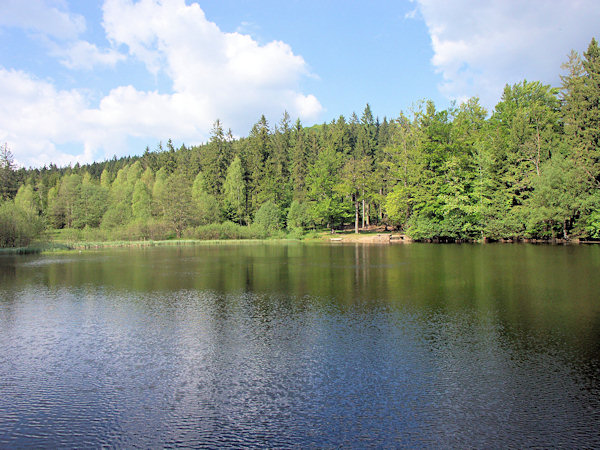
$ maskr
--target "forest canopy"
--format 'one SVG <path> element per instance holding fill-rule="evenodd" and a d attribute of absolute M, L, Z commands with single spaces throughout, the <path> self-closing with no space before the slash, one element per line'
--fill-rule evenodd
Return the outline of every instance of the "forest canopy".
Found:
<path fill-rule="evenodd" d="M 97 230 L 98 236 L 135 239 L 159 239 L 171 237 L 263 237 L 287 231 L 298 235 L 309 229 L 352 227 L 356 230 L 375 224 L 399 229 L 414 238 L 464 240 L 534 238 L 600 238 L 600 48 L 594 38 L 582 56 L 573 51 L 563 65 L 562 85 L 557 89 L 534 80 L 507 86 L 493 111 L 487 112 L 475 98 L 439 111 L 432 101 L 424 101 L 395 118 L 376 118 L 368 103 L 362 112 L 311 127 L 304 127 L 299 119 L 294 122 L 286 112 L 274 126 L 262 115 L 246 137 L 237 139 L 216 119 L 207 144 L 175 149 L 170 140 L 151 151 L 147 148 L 143 155 L 60 168 L 53 165 L 39 169 L 15 169 L 12 154 L 6 143 L 0 151 L 0 246 L 14 246 L 28 243 L 44 229 Z"/>

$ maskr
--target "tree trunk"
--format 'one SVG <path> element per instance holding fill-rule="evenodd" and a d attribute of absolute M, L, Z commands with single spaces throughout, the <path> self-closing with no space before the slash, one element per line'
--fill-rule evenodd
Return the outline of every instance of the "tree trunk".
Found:
<path fill-rule="evenodd" d="M 355 208 L 355 233 L 358 234 L 359 232 L 359 204 L 357 200 L 356 195 L 354 200 Z"/>
<path fill-rule="evenodd" d="M 365 205 L 364 194 L 364 190 L 363 192 L 362 209 L 362 226 L 363 230 L 365 226 Z"/>
<path fill-rule="evenodd" d="M 380 196 L 380 201 L 378 207 L 379 205 L 378 212 L 379 222 L 382 222 L 383 220 L 383 210 L 382 206 L 383 202 L 383 188 L 380 188 L 379 192 Z"/>

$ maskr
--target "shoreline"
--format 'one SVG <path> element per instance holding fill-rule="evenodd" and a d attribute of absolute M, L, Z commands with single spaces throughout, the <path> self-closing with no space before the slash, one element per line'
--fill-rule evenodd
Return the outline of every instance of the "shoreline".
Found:
<path fill-rule="evenodd" d="M 563 239 L 548 240 L 538 239 L 464 240 L 442 239 L 432 239 L 414 240 L 405 235 L 394 233 L 335 233 L 323 232 L 322 234 L 301 239 L 293 238 L 247 239 L 216 239 L 206 240 L 194 239 L 111 241 L 76 241 L 72 242 L 64 241 L 53 241 L 41 244 L 35 244 L 28 247 L 8 248 L 0 248 L 0 255 L 52 254 L 66 252 L 115 248 L 139 248 L 165 246 L 222 245 L 229 244 L 249 244 L 295 242 L 341 244 L 367 244 L 385 245 L 418 243 L 433 244 L 523 244 L 546 245 L 589 245 L 600 244 L 600 241 L 572 239 L 567 241 Z"/>

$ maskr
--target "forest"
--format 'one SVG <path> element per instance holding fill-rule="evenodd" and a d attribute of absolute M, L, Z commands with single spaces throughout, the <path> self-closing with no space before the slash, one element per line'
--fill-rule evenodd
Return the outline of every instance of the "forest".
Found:
<path fill-rule="evenodd" d="M 505 86 L 501 99 L 490 113 L 475 98 L 439 111 L 431 101 L 422 101 L 396 118 L 376 118 L 368 103 L 362 112 L 307 128 L 286 113 L 274 126 L 262 115 L 246 137 L 236 138 L 216 119 L 208 143 L 175 149 L 171 140 L 139 155 L 69 167 L 16 168 L 7 143 L 0 148 L 0 247 L 23 246 L 44 235 L 72 235 L 84 240 L 193 238 L 198 239 L 232 238 L 299 237 L 312 230 L 351 229 L 357 232 L 376 225 L 400 231 L 417 240 L 475 241 L 509 239 L 600 239 L 600 48 L 594 38 L 582 55 L 573 50 L 562 67 L 561 86 L 557 88 L 533 80 Z"/>

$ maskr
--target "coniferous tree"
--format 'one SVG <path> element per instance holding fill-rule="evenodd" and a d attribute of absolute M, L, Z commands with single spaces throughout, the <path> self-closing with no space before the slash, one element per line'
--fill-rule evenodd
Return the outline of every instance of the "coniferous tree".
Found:
<path fill-rule="evenodd" d="M 293 189 L 293 199 L 298 200 L 303 200 L 306 192 L 306 178 L 308 167 L 308 152 L 306 138 L 306 134 L 299 119 L 298 119 L 294 127 L 292 141 L 293 139 L 293 145 L 291 159 L 291 178 Z"/>
<path fill-rule="evenodd" d="M 417 124 L 413 122 L 402 113 L 396 120 L 396 125 L 391 133 L 389 144 L 384 149 L 385 157 L 383 165 L 391 180 L 391 191 L 386 195 L 385 204 L 385 209 L 392 224 L 404 227 L 411 216 L 418 186 L 422 171 L 422 161 L 419 150 L 420 146 L 420 130 Z"/>
<path fill-rule="evenodd" d="M 575 163 L 582 168 L 595 188 L 600 188 L 600 49 L 596 40 L 592 39 L 582 60 L 576 52 L 570 52 L 569 61 L 562 67 L 568 71 L 567 75 L 562 76 L 562 114 L 565 125 L 565 129 L 569 145 L 569 149 Z"/>
<path fill-rule="evenodd" d="M 251 212 L 255 211 L 261 203 L 271 195 L 270 186 L 265 181 L 265 174 L 266 162 L 271 153 L 271 139 L 269 125 L 264 115 L 252 128 L 249 136 L 246 142 L 244 157 L 246 172 L 246 176 L 248 205 Z"/>
<path fill-rule="evenodd" d="M 13 198 L 17 191 L 14 158 L 6 142 L 0 148 L 0 201 L 6 199 Z"/>

